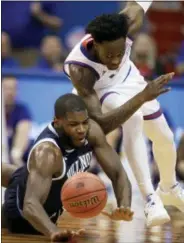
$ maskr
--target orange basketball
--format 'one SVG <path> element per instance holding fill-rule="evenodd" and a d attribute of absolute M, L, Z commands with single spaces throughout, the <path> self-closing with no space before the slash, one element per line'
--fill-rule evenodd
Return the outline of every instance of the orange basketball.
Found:
<path fill-rule="evenodd" d="M 80 218 L 89 218 L 97 216 L 104 208 L 106 204 L 107 200 L 107 193 L 106 188 L 102 180 L 95 175 L 92 174 L 87 172 L 80 172 L 68 179 L 64 184 L 61 191 L 61 198 L 63 206 L 72 216 Z"/>

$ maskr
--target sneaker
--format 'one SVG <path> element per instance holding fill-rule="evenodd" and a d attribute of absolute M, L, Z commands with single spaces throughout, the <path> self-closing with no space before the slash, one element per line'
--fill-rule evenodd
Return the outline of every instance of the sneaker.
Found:
<path fill-rule="evenodd" d="M 160 198 L 165 206 L 173 206 L 177 208 L 182 212 L 184 212 L 184 190 L 178 182 L 175 186 L 174 186 L 167 192 L 162 191 L 162 190 L 159 185 L 156 191 L 157 194 Z"/>
<path fill-rule="evenodd" d="M 159 197 L 155 194 L 151 194 L 150 196 L 149 194 L 147 201 L 144 212 L 145 212 L 146 219 L 146 223 L 148 227 L 158 226 L 168 222 L 170 221 L 170 217 L 164 207 Z"/>

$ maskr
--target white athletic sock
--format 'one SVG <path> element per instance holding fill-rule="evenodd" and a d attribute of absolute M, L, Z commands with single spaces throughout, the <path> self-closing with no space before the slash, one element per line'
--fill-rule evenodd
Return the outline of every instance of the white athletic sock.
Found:
<path fill-rule="evenodd" d="M 154 193 L 154 189 L 152 184 L 150 172 L 149 167 L 148 157 L 146 145 L 145 140 L 143 134 L 143 121 L 142 114 L 138 112 L 137 112 L 125 123 L 123 125 L 123 143 L 128 160 L 132 170 L 134 174 L 141 192 L 144 198 L 146 199 L 148 195 L 152 194 Z"/>
<path fill-rule="evenodd" d="M 163 191 L 168 191 L 171 187 L 177 183 L 176 178 L 175 165 L 176 167 L 176 149 L 174 141 L 173 134 L 170 129 L 166 121 L 164 116 L 162 114 L 162 116 L 156 119 L 152 120 L 148 120 L 144 122 L 144 126 L 146 134 L 148 137 L 153 143 L 153 151 L 156 162 L 157 162 L 160 174 L 160 183 L 161 189 L 165 190 Z"/>

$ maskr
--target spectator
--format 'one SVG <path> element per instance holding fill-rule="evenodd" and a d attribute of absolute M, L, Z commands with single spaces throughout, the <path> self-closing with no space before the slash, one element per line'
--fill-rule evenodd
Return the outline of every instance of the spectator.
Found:
<path fill-rule="evenodd" d="M 8 34 L 4 32 L 2 32 L 1 36 L 2 46 L 1 53 L 2 57 L 1 55 L 2 61 L 2 68 L 5 67 L 11 68 L 14 67 L 18 67 L 19 65 L 18 61 L 16 60 L 12 57 L 11 56 L 11 43 L 10 38 Z"/>
<path fill-rule="evenodd" d="M 180 48 L 178 58 L 177 56 L 176 65 L 176 71 L 178 75 L 183 76 L 184 76 L 184 41 L 183 41 Z"/>
<path fill-rule="evenodd" d="M 41 47 L 41 56 L 39 60 L 38 59 L 37 67 L 40 68 L 51 70 L 60 71 L 62 71 L 63 67 L 63 63 L 65 59 L 66 55 L 63 53 L 65 52 L 63 46 L 59 37 L 55 36 L 47 36 L 42 40 Z"/>
<path fill-rule="evenodd" d="M 42 39 L 46 32 L 51 31 L 57 31 L 61 28 L 62 24 L 62 20 L 56 16 L 57 9 L 61 4 L 54 1 L 31 1 L 2 1 L 2 30 L 6 32 L 10 35 L 12 42 L 13 48 L 38 48 Z"/>
<path fill-rule="evenodd" d="M 30 113 L 28 107 L 20 102 L 16 101 L 17 89 L 17 82 L 16 78 L 9 76 L 3 78 L 2 83 L 3 92 L 4 96 L 5 109 L 6 117 L 6 122 L 8 138 L 8 143 L 10 158 L 10 162 L 16 165 L 22 165 L 23 161 L 25 162 L 26 160 L 26 153 L 29 146 L 29 135 L 31 127 L 31 118 Z"/>
<path fill-rule="evenodd" d="M 153 39 L 148 35 L 144 33 L 140 33 L 142 34 L 139 34 L 134 43 L 132 51 L 132 59 L 135 64 L 139 70 L 142 75 L 147 79 L 152 79 L 159 75 L 163 74 L 165 71 L 163 66 L 159 60 L 157 60 L 157 50 L 156 45 Z"/>

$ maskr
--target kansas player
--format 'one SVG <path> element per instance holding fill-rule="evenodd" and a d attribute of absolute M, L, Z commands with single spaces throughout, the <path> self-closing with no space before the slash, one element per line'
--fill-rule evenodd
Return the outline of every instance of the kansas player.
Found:
<path fill-rule="evenodd" d="M 118 14 L 104 14 L 96 18 L 89 23 L 86 29 L 87 34 L 74 48 L 66 59 L 64 66 L 64 71 L 70 78 L 75 88 L 74 92 L 78 93 L 84 99 L 91 117 L 105 130 L 108 123 L 111 123 L 116 128 L 118 123 L 123 117 L 123 104 L 139 92 L 144 89 L 146 82 L 130 59 L 132 40 L 142 25 L 144 14 L 151 5 L 152 1 L 132 1 L 127 3 L 125 9 Z M 163 205 L 170 205 L 175 206 L 184 213 L 184 191 L 176 179 L 175 167 L 176 163 L 176 151 L 173 136 L 163 115 L 159 104 L 156 99 L 144 104 L 123 126 L 123 142 L 126 154 L 143 196 L 146 201 L 145 212 L 148 226 L 159 225 L 171 220 Z M 151 181 L 151 177 L 149 172 L 148 161 L 145 142 L 143 136 L 143 127 L 146 134 L 153 143 L 153 152 L 159 168 L 161 180 L 156 194 Z M 109 113 L 102 114 L 102 110 Z M 174 74 L 170 74 L 171 79 Z"/>
<path fill-rule="evenodd" d="M 6 182 L 2 181 L 3 185 L 7 182 L 7 178 L 11 175 L 5 195 L 5 201 L 2 212 L 3 218 L 3 226 L 8 228 L 11 232 L 15 233 L 34 234 L 41 233 L 47 236 L 53 241 L 61 241 L 66 238 L 77 235 L 82 232 L 66 232 L 59 229 L 55 224 L 62 211 L 60 196 L 61 187 L 66 180 L 77 172 L 85 171 L 89 168 L 91 159 L 94 153 L 99 163 L 111 180 L 113 185 L 118 207 L 110 216 L 113 219 L 123 219 L 128 221 L 132 219 L 133 212 L 129 208 L 131 205 L 131 186 L 117 154 L 113 150 L 106 141 L 105 136 L 101 129 L 97 123 L 89 119 L 85 104 L 81 98 L 73 94 L 67 94 L 57 99 L 55 106 L 55 116 L 54 121 L 43 130 L 36 140 L 30 152 L 27 165 L 18 169 L 13 172 L 11 167 L 7 167 L 5 163 L 2 170 Z M 121 208 L 123 206 L 128 208 Z"/>

